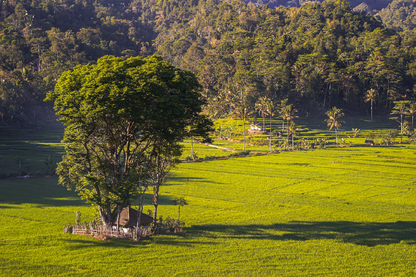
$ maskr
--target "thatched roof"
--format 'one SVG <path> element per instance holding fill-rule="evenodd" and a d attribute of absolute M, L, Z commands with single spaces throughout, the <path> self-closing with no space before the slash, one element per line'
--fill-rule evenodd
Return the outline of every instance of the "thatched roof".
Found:
<path fill-rule="evenodd" d="M 127 228 L 131 227 L 135 227 L 137 224 L 138 215 L 138 211 L 134 209 L 133 209 L 129 206 L 128 206 L 124 208 L 120 214 L 120 226 L 123 226 Z M 144 226 L 148 225 L 153 222 L 153 218 L 143 213 L 142 212 L 140 226 Z M 117 221 L 116 223 L 113 225 L 117 225 Z"/>

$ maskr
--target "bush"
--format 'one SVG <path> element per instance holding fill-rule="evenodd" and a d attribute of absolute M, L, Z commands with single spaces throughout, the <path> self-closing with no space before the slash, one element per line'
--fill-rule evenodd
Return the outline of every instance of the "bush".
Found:
<path fill-rule="evenodd" d="M 342 137 L 339 143 L 340 147 L 346 147 L 351 146 L 352 142 L 350 142 L 352 141 L 348 142 L 343 138 Z"/>
<path fill-rule="evenodd" d="M 168 217 L 164 220 L 161 216 L 158 221 L 157 219 L 155 230 L 154 228 L 154 233 L 157 234 L 176 233 L 183 232 L 183 228 L 186 224 L 182 221 L 179 221 Z"/>

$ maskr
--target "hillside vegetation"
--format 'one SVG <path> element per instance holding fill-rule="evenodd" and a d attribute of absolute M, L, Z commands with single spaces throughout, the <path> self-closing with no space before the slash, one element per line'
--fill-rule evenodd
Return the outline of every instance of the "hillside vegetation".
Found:
<path fill-rule="evenodd" d="M 214 118 L 229 116 L 233 113 L 237 99 L 244 93 L 249 103 L 254 104 L 261 96 L 267 96 L 277 103 L 286 98 L 304 115 L 322 114 L 329 108 L 335 105 L 349 113 L 365 113 L 370 107 L 362 101 L 368 90 L 374 89 L 379 97 L 375 103 L 378 114 L 388 113 L 394 100 L 413 98 L 413 85 L 415 81 L 415 40 L 412 32 L 401 34 L 383 27 L 382 22 L 361 12 L 354 12 L 344 0 L 306 3 L 298 8 L 279 7 L 273 10 L 265 6 L 246 5 L 243 1 L 190 1 L 146 1 L 138 0 L 112 1 L 67 0 L 51 1 L 8 1 L 1 3 L 0 30 L 1 35 L 0 46 L 0 112 L 2 125 L 35 123 L 52 113 L 51 107 L 42 102 L 46 92 L 52 90 L 61 73 L 78 64 L 94 63 L 99 57 L 109 54 L 124 57 L 157 53 L 177 66 L 191 71 L 197 75 L 209 101 L 206 111 Z"/>
<path fill-rule="evenodd" d="M 392 0 L 352 0 L 349 1 L 351 9 L 359 9 L 363 6 L 366 6 L 366 12 L 370 14 L 374 14 L 387 6 Z M 246 3 L 252 3 L 258 5 L 267 5 L 271 8 L 276 8 L 280 6 L 299 7 L 304 4 L 311 1 L 299 0 L 245 0 Z M 321 2 L 323 1 L 318 1 Z"/>

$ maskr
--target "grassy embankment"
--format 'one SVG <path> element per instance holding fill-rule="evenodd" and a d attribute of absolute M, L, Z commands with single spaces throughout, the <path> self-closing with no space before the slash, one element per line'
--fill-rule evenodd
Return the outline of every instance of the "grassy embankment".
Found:
<path fill-rule="evenodd" d="M 187 223 L 186 233 L 158 236 L 137 242 L 119 240 L 99 241 L 90 238 L 62 233 L 63 225 L 75 222 L 75 211 L 81 211 L 83 220 L 94 219 L 94 209 L 79 199 L 76 194 L 56 185 L 57 177 L 0 180 L 0 275 L 5 276 L 85 275 L 114 276 L 163 276 L 174 275 L 215 276 L 219 275 L 274 276 L 414 276 L 416 267 L 416 190 L 415 186 L 416 146 L 408 144 L 386 147 L 358 147 L 288 152 L 278 154 L 181 164 L 171 173 L 167 184 L 162 189 L 161 216 L 177 217 L 177 209 L 172 200 L 174 196 L 184 196 L 190 205 L 181 208 L 181 218 Z M 47 139 L 49 135 L 35 132 L 18 136 L 7 134 L 1 137 L 1 160 L 14 171 L 16 164 L 6 162 L 18 151 L 24 158 L 37 160 L 37 164 L 30 164 L 29 170 L 42 171 L 42 160 L 48 155 L 57 155 L 63 150 L 57 146 L 58 138 Z M 230 152 L 197 145 L 200 155 L 228 155 Z M 327 135 L 326 129 L 310 127 L 309 132 L 320 132 Z M 377 128 L 390 128 L 384 120 Z M 365 138 L 358 138 L 360 145 Z M 351 131 L 348 125 L 343 131 Z M 233 149 L 241 146 L 233 143 Z"/>

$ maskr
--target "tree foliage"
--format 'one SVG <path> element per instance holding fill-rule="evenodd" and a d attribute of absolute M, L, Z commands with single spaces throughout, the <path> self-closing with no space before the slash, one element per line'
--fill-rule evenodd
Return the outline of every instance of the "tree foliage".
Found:
<path fill-rule="evenodd" d="M 99 59 L 95 65 L 76 66 L 73 70 L 64 72 L 58 81 L 54 91 L 47 94 L 47 100 L 53 100 L 58 115 L 66 127 L 64 137 L 66 154 L 58 165 L 59 183 L 79 192 L 84 199 L 97 205 L 103 222 L 108 226 L 114 223 L 118 214 L 130 201 L 144 191 L 149 183 L 157 190 L 164 180 L 166 172 L 180 154 L 179 142 L 189 135 L 188 126 L 192 126 L 193 134 L 206 137 L 211 125 L 209 121 L 201 114 L 201 107 L 204 103 L 200 93 L 201 88 L 196 78 L 192 73 L 175 68 L 169 63 L 164 61 L 158 56 L 152 56 L 147 58 L 135 57 L 124 59 L 111 56 L 106 56 Z M 155 191 L 155 214 L 156 214 L 158 196 Z"/>
<path fill-rule="evenodd" d="M 380 15 L 385 25 L 393 27 L 396 31 L 385 28 L 379 17 L 374 17 L 352 10 L 345 0 L 327 0 L 322 2 L 290 1 L 292 8 L 270 5 L 284 2 L 262 1 L 265 6 L 250 4 L 237 0 L 222 1 L 216 0 L 173 0 L 149 1 L 145 0 L 67 1 L 40 0 L 36 1 L 5 1 L 0 8 L 0 81 L 0 113 L 3 124 L 16 124 L 20 122 L 37 121 L 47 110 L 42 102 L 46 92 L 53 89 L 61 73 L 79 64 L 94 63 L 98 58 L 108 54 L 126 58 L 138 55 L 146 56 L 157 53 L 178 67 L 192 71 L 203 87 L 203 93 L 208 99 L 206 110 L 214 118 L 230 116 L 239 97 L 241 87 L 251 87 L 248 98 L 253 106 L 260 97 L 268 97 L 276 104 L 285 99 L 298 108 L 300 115 L 318 115 L 335 105 L 348 111 L 359 113 L 371 109 L 363 101 L 368 90 L 374 89 L 379 97 L 373 104 L 379 114 L 388 114 L 394 101 L 414 98 L 416 75 L 416 37 L 413 31 L 412 2 L 391 2 L 389 10 L 397 15 Z M 374 9 L 378 9 L 388 2 L 382 1 L 365 1 Z"/>
<path fill-rule="evenodd" d="M 337 132 L 338 128 L 342 126 L 343 121 L 340 119 L 345 115 L 342 111 L 342 109 L 338 109 L 338 108 L 334 106 L 334 107 L 327 111 L 326 114 L 328 117 L 328 118 L 324 120 L 327 122 L 327 125 L 331 131 L 333 128 L 335 131 L 336 139 L 336 143 L 338 146 Z"/>
<path fill-rule="evenodd" d="M 192 63 L 204 88 L 205 94 L 210 99 L 207 111 L 216 118 L 225 117 L 230 114 L 223 103 L 238 102 L 238 91 L 241 86 L 254 87 L 250 92 L 249 98 L 252 106 L 262 97 L 268 97 L 276 104 L 286 98 L 298 108 L 301 115 L 323 114 L 328 108 L 335 105 L 345 108 L 349 111 L 361 112 L 370 108 L 362 101 L 368 90 L 374 89 L 380 97 L 375 104 L 380 113 L 387 113 L 391 106 L 392 101 L 405 97 L 413 97 L 413 79 L 416 75 L 412 62 L 415 53 L 409 45 L 416 45 L 410 38 L 402 40 L 401 35 L 385 28 L 379 20 L 360 12 L 353 12 L 346 1 L 328 1 L 305 3 L 297 8 L 279 7 L 273 10 L 266 7 L 245 4 L 240 1 L 200 2 L 183 18 L 170 22 L 166 28 L 161 28 L 156 40 L 161 45 L 157 50 L 163 56 L 179 66 Z M 196 53 L 194 49 L 201 49 L 197 55 L 183 55 L 193 59 L 178 63 L 174 46 L 176 40 L 187 40 L 188 44 L 181 43 L 180 53 L 186 53 L 186 44 L 190 53 Z M 172 29 L 177 30 L 176 35 L 172 37 Z M 164 47 L 171 44 L 169 49 Z"/>
<path fill-rule="evenodd" d="M 404 100 L 400 101 L 396 101 L 394 102 L 394 106 L 390 114 L 393 116 L 389 119 L 393 119 L 400 123 L 400 127 L 401 135 L 400 143 L 402 143 L 405 118 L 406 115 L 408 115 L 408 106 L 410 103 L 410 101 L 407 101 Z"/>

